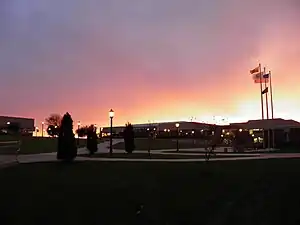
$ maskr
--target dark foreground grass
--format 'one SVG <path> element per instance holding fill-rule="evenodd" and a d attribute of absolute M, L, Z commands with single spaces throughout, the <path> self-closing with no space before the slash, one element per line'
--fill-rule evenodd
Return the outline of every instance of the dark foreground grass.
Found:
<path fill-rule="evenodd" d="M 57 150 L 57 138 L 39 137 L 30 137 L 22 136 L 24 137 L 3 136 L 0 142 L 0 154 L 15 154 L 15 153 L 18 148 L 18 144 L 12 143 L 8 143 L 11 141 L 21 140 L 21 149 L 20 154 L 32 154 L 43 153 L 56 152 Z M 78 147 L 83 147 L 87 144 L 85 139 L 81 139 L 80 138 Z"/>
<path fill-rule="evenodd" d="M 241 224 L 245 225 L 260 224 L 300 224 L 300 210 L 300 159 L 292 160 L 266 160 L 223 162 L 195 163 L 137 163 L 89 162 L 66 165 L 57 163 L 21 165 L 0 170 L 1 183 L 0 188 L 0 224 L 25 224 L 32 225 L 39 224 L 72 225 L 107 224 L 111 225 L 120 224 L 185 224 L 220 224 L 225 225 Z M 139 216 L 135 215 L 141 203 L 144 207 Z"/>
<path fill-rule="evenodd" d="M 156 154 L 154 153 L 149 155 L 148 153 L 134 153 L 130 154 L 124 153 L 114 153 L 111 155 L 108 153 L 99 153 L 91 156 L 87 155 L 89 154 L 79 155 L 84 157 L 101 158 L 119 158 L 138 159 L 186 159 L 203 159 L 206 157 L 203 155 L 191 155 L 182 153 L 178 154 L 174 153 L 160 154 Z M 229 155 L 221 155 L 215 154 L 217 155 L 211 155 L 210 158 L 231 158 L 236 157 L 238 156 L 227 154 Z M 241 155 L 237 157 L 250 157 L 248 156 L 244 156 Z"/>

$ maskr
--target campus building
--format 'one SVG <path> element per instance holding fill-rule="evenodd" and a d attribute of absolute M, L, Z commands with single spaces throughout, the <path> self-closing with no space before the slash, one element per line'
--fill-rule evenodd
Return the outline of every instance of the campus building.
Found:
<path fill-rule="evenodd" d="M 220 125 L 192 122 L 180 121 L 156 123 L 140 124 L 133 124 L 136 137 L 147 137 L 151 131 L 158 137 L 178 137 L 176 123 L 180 124 L 178 129 L 181 138 L 200 138 L 206 136 L 210 132 L 214 132 L 211 130 L 220 130 L 220 141 L 231 140 L 236 131 L 243 132 L 245 140 L 246 140 L 252 143 L 262 144 L 263 142 L 267 143 L 270 137 L 270 142 L 273 143 L 273 138 L 277 142 L 273 144 L 277 146 L 290 142 L 300 141 L 300 123 L 293 120 L 286 120 L 280 118 L 264 120 L 251 120 L 241 123 L 232 123 L 228 125 Z M 113 136 L 121 136 L 125 126 L 119 126 L 117 127 L 113 127 Z M 110 136 L 110 128 L 105 126 L 102 130 L 102 136 Z"/>
<path fill-rule="evenodd" d="M 183 135 L 194 135 L 194 136 L 198 133 L 202 133 L 206 130 L 208 130 L 214 125 L 204 123 L 192 122 L 180 121 L 176 121 L 174 122 L 166 122 L 156 123 L 136 124 L 132 124 L 133 127 L 136 134 L 136 135 L 141 136 L 147 136 L 150 130 L 151 131 L 155 131 L 155 133 L 161 136 L 170 136 L 176 134 L 177 134 L 177 129 L 176 124 L 179 124 L 178 131 Z M 113 135 L 117 136 L 121 135 L 125 127 L 126 126 L 119 126 L 117 127 L 113 127 Z M 105 136 L 109 136 L 110 134 L 110 127 L 105 127 L 103 128 L 102 129 L 102 135 Z"/>
<path fill-rule="evenodd" d="M 5 116 L 0 116 L 0 131 L 3 133 L 7 133 L 10 127 L 15 126 L 13 127 L 18 127 L 21 133 L 24 134 L 28 135 L 32 135 L 35 129 L 34 123 L 34 119 L 30 118 L 13 117 Z"/>

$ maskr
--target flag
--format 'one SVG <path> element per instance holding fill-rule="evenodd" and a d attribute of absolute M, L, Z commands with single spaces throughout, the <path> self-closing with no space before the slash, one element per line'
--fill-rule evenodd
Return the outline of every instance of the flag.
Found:
<path fill-rule="evenodd" d="M 262 91 L 262 95 L 268 93 L 268 87 L 267 87 Z"/>
<path fill-rule="evenodd" d="M 255 68 L 251 70 L 250 71 L 251 75 L 252 74 L 260 72 L 260 67 L 259 66 Z"/>
<path fill-rule="evenodd" d="M 263 74 L 261 71 L 260 73 L 256 73 L 252 75 L 253 79 L 260 79 L 262 77 L 263 79 Z"/>
<path fill-rule="evenodd" d="M 269 79 L 253 79 L 254 81 L 254 83 L 269 83 Z"/>
<path fill-rule="evenodd" d="M 264 75 L 261 71 L 260 73 L 253 74 L 252 77 L 254 81 L 254 83 L 269 83 L 269 76 L 265 76 L 265 73 Z"/>
<path fill-rule="evenodd" d="M 263 77 L 265 79 L 269 79 L 269 74 L 264 74 Z"/>

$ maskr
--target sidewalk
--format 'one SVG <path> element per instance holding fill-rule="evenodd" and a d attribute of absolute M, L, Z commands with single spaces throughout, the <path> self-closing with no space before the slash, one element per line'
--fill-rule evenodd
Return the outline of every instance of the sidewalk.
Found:
<path fill-rule="evenodd" d="M 194 156 L 196 158 L 188 159 L 151 159 L 147 158 L 145 159 L 141 159 L 133 158 L 135 159 L 125 158 L 98 158 L 82 157 L 81 155 L 89 153 L 85 147 L 78 149 L 78 155 L 75 161 L 118 161 L 141 162 L 202 162 L 207 161 L 202 158 L 198 158 L 195 156 L 204 156 L 205 148 L 189 149 L 181 149 L 176 153 L 176 149 L 172 149 L 152 150 L 151 153 L 152 155 L 157 154 L 168 155 L 187 155 Z M 212 157 L 209 161 L 224 161 L 247 160 L 262 159 L 285 158 L 300 158 L 300 153 L 259 153 L 259 149 L 256 153 L 228 153 L 232 156 L 236 156 L 237 157 L 220 158 L 216 158 Z M 17 160 L 21 163 L 48 162 L 52 162 L 57 161 L 56 156 L 56 152 L 51 153 L 46 153 L 27 155 L 19 155 Z M 0 168 L 1 165 L 5 166 L 17 163 L 16 157 L 13 155 L 0 155 Z M 109 153 L 109 142 L 106 142 L 98 144 L 98 153 Z M 215 152 L 217 155 L 222 156 L 229 155 L 224 152 L 224 148 L 218 148 Z M 122 150 L 114 149 L 113 152 L 116 153 L 123 153 L 126 151 Z M 133 154 L 136 153 L 143 153 L 147 154 L 147 151 L 136 150 Z M 120 142 L 120 140 L 114 140 L 113 144 Z M 188 151 L 196 151 L 193 153 L 189 153 Z"/>
<path fill-rule="evenodd" d="M 14 155 L 0 155 L 0 168 L 1 168 L 12 165 L 17 163 L 16 158 L 16 156 Z"/>

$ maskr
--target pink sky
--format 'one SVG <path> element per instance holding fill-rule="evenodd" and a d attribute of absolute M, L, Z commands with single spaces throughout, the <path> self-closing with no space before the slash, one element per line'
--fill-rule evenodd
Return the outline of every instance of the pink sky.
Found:
<path fill-rule="evenodd" d="M 120 1 L 40 0 L 5 0 L 0 2 L 0 80 L 0 114 L 4 115 L 27 116 L 35 118 L 38 124 L 51 113 L 71 113 L 75 122 L 79 120 L 84 124 L 96 123 L 102 126 L 108 125 L 108 111 L 112 108 L 116 111 L 115 124 L 123 124 L 128 121 L 135 123 L 143 123 L 148 121 L 187 120 L 192 116 L 201 121 L 212 122 L 213 116 L 228 118 L 229 122 L 261 118 L 260 105 L 259 85 L 253 83 L 248 71 L 260 63 L 273 73 L 274 100 L 275 117 L 289 118 L 300 120 L 300 90 L 298 86 L 300 79 L 300 44 L 299 40 L 300 4 L 297 0 L 253 0 L 249 1 L 231 0 L 205 0 L 201 1 L 185 0 L 124 0 Z"/>

